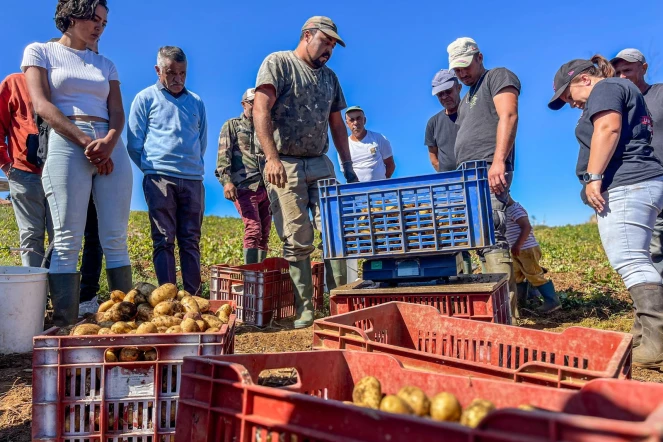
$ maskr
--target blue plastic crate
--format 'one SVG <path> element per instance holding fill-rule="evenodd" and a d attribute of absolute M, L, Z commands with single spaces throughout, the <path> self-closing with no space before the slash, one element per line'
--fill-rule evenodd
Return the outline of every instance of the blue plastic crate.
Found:
<path fill-rule="evenodd" d="M 495 244 L 487 165 L 485 161 L 463 163 L 457 170 L 420 176 L 350 184 L 340 184 L 334 179 L 319 180 L 323 249 L 324 259 L 357 258 L 367 258 L 403 255 L 421 255 L 468 250 L 487 247 Z"/>

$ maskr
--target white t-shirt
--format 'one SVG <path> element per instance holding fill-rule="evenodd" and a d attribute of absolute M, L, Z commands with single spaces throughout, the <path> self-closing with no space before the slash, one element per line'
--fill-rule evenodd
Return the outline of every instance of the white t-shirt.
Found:
<path fill-rule="evenodd" d="M 107 101 L 110 89 L 109 81 L 115 80 L 120 81 L 115 65 L 109 59 L 90 50 L 77 50 L 63 45 L 57 42 L 33 43 L 26 47 L 21 65 L 23 73 L 30 65 L 47 69 L 52 104 L 56 106 L 65 116 L 74 116 L 78 115 L 98 117 L 109 120 Z"/>
<path fill-rule="evenodd" d="M 384 160 L 393 156 L 390 142 L 382 134 L 367 130 L 366 136 L 360 141 L 355 141 L 348 137 L 350 153 L 353 164 L 353 168 L 360 182 L 386 179 L 386 168 Z M 339 156 L 339 163 L 341 161 Z"/>

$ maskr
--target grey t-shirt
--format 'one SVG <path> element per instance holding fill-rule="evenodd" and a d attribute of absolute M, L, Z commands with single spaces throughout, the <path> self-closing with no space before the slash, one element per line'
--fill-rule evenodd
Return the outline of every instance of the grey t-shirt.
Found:
<path fill-rule="evenodd" d="M 663 83 L 658 83 L 650 86 L 643 95 L 650 115 L 653 121 L 653 138 L 651 144 L 657 157 L 663 162 Z"/>
<path fill-rule="evenodd" d="M 454 149 L 458 127 L 455 123 L 457 117 L 457 113 L 447 115 L 444 109 L 430 118 L 427 124 L 425 135 L 425 145 L 429 147 L 436 147 L 438 152 L 437 156 L 439 164 L 438 172 L 455 170 L 457 166 Z"/>
<path fill-rule="evenodd" d="M 586 103 L 585 107 L 576 127 L 575 133 L 580 145 L 580 150 L 576 170 L 578 176 L 582 181 L 582 176 L 587 170 L 590 154 L 591 142 L 594 131 L 593 117 L 602 111 L 616 111 L 621 115 L 622 127 L 617 146 L 604 172 L 604 177 L 602 181 L 602 192 L 620 186 L 638 183 L 654 177 L 663 175 L 663 167 L 654 153 L 650 144 L 652 136 L 652 125 L 643 96 L 635 85 L 629 80 L 618 78 L 606 78 L 595 85 Z"/>
<path fill-rule="evenodd" d="M 321 156 L 329 150 L 328 130 L 330 113 L 341 111 L 347 105 L 336 74 L 326 66 L 314 70 L 295 55 L 293 51 L 283 51 L 270 54 L 262 63 L 257 76 L 256 87 L 269 84 L 274 86 L 277 98 L 272 110 L 272 116 L 275 144 L 280 155 L 307 157 Z"/>
<path fill-rule="evenodd" d="M 521 86 L 518 77 L 512 72 L 505 68 L 495 68 L 487 71 L 483 76 L 466 94 L 461 101 L 458 112 L 459 116 L 456 122 L 459 126 L 456 140 L 455 149 L 457 164 L 472 160 L 485 160 L 489 163 L 493 161 L 496 145 L 497 127 L 499 120 L 494 104 L 493 97 L 506 87 L 512 86 L 520 93 Z M 515 143 L 506 162 L 507 171 L 513 171 L 514 160 Z"/>

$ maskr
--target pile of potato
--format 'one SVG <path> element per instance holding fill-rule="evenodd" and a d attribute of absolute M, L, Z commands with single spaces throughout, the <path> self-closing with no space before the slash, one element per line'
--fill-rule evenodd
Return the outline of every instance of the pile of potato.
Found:
<path fill-rule="evenodd" d="M 452 393 L 442 392 L 429 399 L 419 387 L 409 386 L 402 387 L 396 395 L 383 395 L 380 381 L 371 375 L 363 378 L 354 386 L 352 402 L 346 401 L 346 403 L 396 414 L 414 415 L 429 418 L 436 421 L 451 422 L 457 422 L 463 425 L 474 428 L 490 413 L 495 410 L 495 405 L 488 400 L 480 399 L 473 400 L 464 410 L 458 400 Z M 530 411 L 535 408 L 530 405 L 520 405 L 519 409 Z"/>
<path fill-rule="evenodd" d="M 183 290 L 178 291 L 176 285 L 168 283 L 158 287 L 142 281 L 126 294 L 117 290 L 110 293 L 110 299 L 99 306 L 98 312 L 90 319 L 90 323 L 81 324 L 73 328 L 70 334 L 74 336 L 89 335 L 166 333 L 212 333 L 219 332 L 223 325 L 228 323 L 232 310 L 231 305 L 223 305 L 214 315 L 210 310 L 209 300 L 191 295 Z"/>

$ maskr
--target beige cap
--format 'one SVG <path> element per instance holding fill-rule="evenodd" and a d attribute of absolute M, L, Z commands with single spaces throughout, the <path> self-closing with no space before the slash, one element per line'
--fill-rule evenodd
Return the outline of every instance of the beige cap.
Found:
<path fill-rule="evenodd" d="M 474 55 L 480 52 L 477 43 L 472 38 L 466 37 L 462 37 L 457 39 L 448 46 L 447 51 L 449 55 L 449 69 L 462 68 L 469 66 L 473 59 Z"/>
<path fill-rule="evenodd" d="M 337 40 L 340 45 L 344 47 L 346 46 L 344 42 L 338 34 L 337 26 L 335 24 L 329 17 L 321 16 L 315 16 L 308 19 L 302 28 L 302 31 L 310 29 L 317 29 L 321 31 L 328 36 L 333 38 Z"/>
<path fill-rule="evenodd" d="M 255 94 L 255 88 L 248 88 L 244 93 L 242 97 L 242 102 L 250 101 L 254 100 Z"/>

